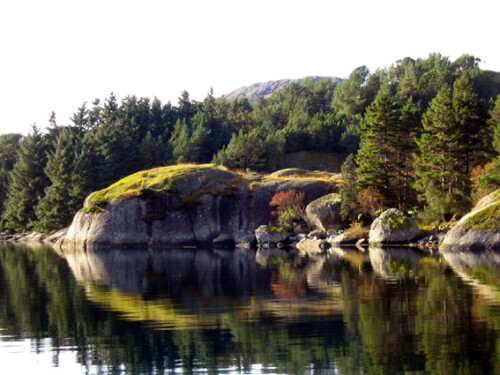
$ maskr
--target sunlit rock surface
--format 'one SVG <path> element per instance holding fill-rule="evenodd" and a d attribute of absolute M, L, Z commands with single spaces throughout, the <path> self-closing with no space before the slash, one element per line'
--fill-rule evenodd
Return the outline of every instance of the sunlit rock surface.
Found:
<path fill-rule="evenodd" d="M 462 251 L 469 250 L 478 251 L 493 250 L 497 251 L 500 250 L 500 190 L 490 194 L 479 201 L 470 213 L 461 218 L 446 235 L 440 247 L 440 251 Z"/>
<path fill-rule="evenodd" d="M 385 211 L 377 218 L 373 222 L 370 228 L 369 237 L 369 244 L 406 244 L 421 237 L 422 233 L 417 224 L 416 218 L 412 217 L 407 217 L 401 212 L 394 208 L 392 208 Z"/>

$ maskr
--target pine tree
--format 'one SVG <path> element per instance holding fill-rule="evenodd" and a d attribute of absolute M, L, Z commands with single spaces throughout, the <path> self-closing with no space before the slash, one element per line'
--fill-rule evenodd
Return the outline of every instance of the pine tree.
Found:
<path fill-rule="evenodd" d="M 171 152 L 170 145 L 168 142 L 165 144 L 162 136 L 153 137 L 149 130 L 145 137 L 142 141 L 140 147 L 140 158 L 143 162 L 143 169 L 147 169 L 158 166 L 162 165 L 166 165 L 171 158 L 172 157 Z"/>
<path fill-rule="evenodd" d="M 170 141 L 173 147 L 173 157 L 178 163 L 191 161 L 190 138 L 191 137 L 189 125 L 187 124 L 185 120 L 178 120 L 176 124 L 173 132 Z"/>
<path fill-rule="evenodd" d="M 32 132 L 21 141 L 17 156 L 17 161 L 13 169 L 9 174 L 9 182 L 2 221 L 2 226 L 6 229 L 16 232 L 23 232 L 32 228 L 36 219 L 35 208 L 43 195 L 45 188 L 49 182 L 44 172 L 46 160 L 46 152 L 47 148 L 44 140 L 37 127 L 33 125 Z"/>
<path fill-rule="evenodd" d="M 365 188 L 372 187 L 378 190 L 386 200 L 387 204 L 391 206 L 400 205 L 397 198 L 395 182 L 398 172 L 397 149 L 399 145 L 399 132 L 400 110 L 395 102 L 385 93 L 381 92 L 367 110 L 365 119 L 366 121 L 361 130 L 361 140 L 360 149 L 357 156 L 357 161 L 359 165 L 358 172 L 359 184 L 361 188 Z"/>
<path fill-rule="evenodd" d="M 488 128 L 492 130 L 494 137 L 492 143 L 497 155 L 492 164 L 488 169 L 486 173 L 478 179 L 478 185 L 485 193 L 489 193 L 500 188 L 500 94 L 496 100 L 494 107 L 490 110 L 490 117 L 488 120 Z"/>
<path fill-rule="evenodd" d="M 422 114 L 419 106 L 414 103 L 411 96 L 401 110 L 399 122 L 396 152 L 397 163 L 396 192 L 400 209 L 406 210 L 417 205 L 417 193 L 413 186 L 415 181 L 414 155 L 418 149 L 415 139 L 421 135 L 422 131 L 421 119 Z"/>
<path fill-rule="evenodd" d="M 487 112 L 484 105 L 475 92 L 467 72 L 465 72 L 454 82 L 452 102 L 456 126 L 461 138 L 457 143 L 456 151 L 459 156 L 464 174 L 469 175 L 473 167 L 486 162 L 492 156 L 492 152 L 490 130 L 486 125 Z"/>
<path fill-rule="evenodd" d="M 343 182 L 339 189 L 339 193 L 341 198 L 341 211 L 340 213 L 343 220 L 352 221 L 356 219 L 356 215 L 358 211 L 357 190 L 357 166 L 354 159 L 354 155 L 350 154 L 343 163 L 341 168 L 342 178 Z"/>
<path fill-rule="evenodd" d="M 8 175 L 14 166 L 17 159 L 17 154 L 19 147 L 19 143 L 22 138 L 22 134 L 11 133 L 7 134 L 0 135 L 0 219 L 2 214 L 4 202 L 6 198 L 6 193 L 8 182 Z"/>
<path fill-rule="evenodd" d="M 266 166 L 268 159 L 267 151 L 265 142 L 261 137 L 258 129 L 254 129 L 250 133 L 246 134 L 240 131 L 238 135 L 234 134 L 229 144 L 220 151 L 217 156 L 217 161 L 223 165 L 231 169 L 239 169 L 244 171 L 248 169 L 257 170 L 262 170 Z"/>
<path fill-rule="evenodd" d="M 71 205 L 72 200 L 70 195 L 71 189 L 71 178 L 73 170 L 72 166 L 74 158 L 75 147 L 74 140 L 70 135 L 68 131 L 64 131 L 59 136 L 56 142 L 54 151 L 49 151 L 47 159 L 47 164 L 44 170 L 46 175 L 51 180 L 51 185 L 45 189 L 45 195 L 40 200 L 35 210 L 38 221 L 34 227 L 41 232 L 50 232 L 64 227 L 68 225 L 76 210 Z M 76 174 L 80 171 L 74 171 Z"/>
<path fill-rule="evenodd" d="M 464 156 L 456 151 L 461 149 L 461 143 L 463 139 L 462 130 L 457 124 L 454 112 L 451 90 L 446 87 L 440 90 L 423 116 L 423 133 L 417 141 L 419 152 L 416 156 L 417 179 L 416 184 L 417 188 L 425 199 L 426 205 L 424 215 L 429 221 L 448 220 L 454 215 L 466 213 L 470 206 L 470 184 L 469 177 L 464 166 Z"/>
<path fill-rule="evenodd" d="M 193 130 L 188 142 L 188 146 L 190 150 L 188 160 L 201 163 L 205 163 L 211 160 L 213 155 L 212 146 L 214 143 L 211 134 L 210 123 L 212 122 L 207 114 L 202 112 L 199 112 L 194 115 L 192 122 L 192 128 Z"/>

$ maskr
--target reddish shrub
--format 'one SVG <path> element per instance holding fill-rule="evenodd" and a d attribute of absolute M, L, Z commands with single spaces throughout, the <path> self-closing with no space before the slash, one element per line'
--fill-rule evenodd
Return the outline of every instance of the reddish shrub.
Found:
<path fill-rule="evenodd" d="M 482 198 L 486 195 L 484 191 L 479 185 L 479 178 L 486 174 L 487 173 L 489 169 L 493 164 L 491 161 L 483 166 L 479 165 L 472 169 L 471 173 L 470 174 L 470 180 L 472 184 L 472 187 L 476 197 L 475 202 L 479 201 Z"/>
<path fill-rule="evenodd" d="M 300 215 L 304 210 L 304 200 L 305 192 L 296 191 L 295 189 L 290 189 L 288 190 L 275 193 L 269 205 L 269 206 L 277 208 L 272 212 L 272 216 L 277 216 L 281 213 L 288 209 L 293 209 L 296 213 Z"/>

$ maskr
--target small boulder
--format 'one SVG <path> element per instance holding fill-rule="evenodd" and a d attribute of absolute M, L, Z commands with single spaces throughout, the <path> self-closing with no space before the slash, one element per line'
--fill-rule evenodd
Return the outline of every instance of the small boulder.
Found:
<path fill-rule="evenodd" d="M 407 244 L 419 238 L 422 234 L 422 232 L 418 226 L 416 218 L 407 216 L 402 212 L 394 208 L 392 208 L 383 212 L 379 217 L 375 219 L 370 228 L 369 237 L 369 244 Z"/>
<path fill-rule="evenodd" d="M 286 232 L 282 229 L 274 227 L 270 227 L 266 225 L 260 225 L 255 231 L 255 237 L 259 245 L 263 244 L 271 246 L 271 245 L 275 245 L 279 242 L 286 240 L 288 236 Z"/>
<path fill-rule="evenodd" d="M 328 236 L 327 235 L 323 230 L 318 229 L 311 231 L 307 236 L 308 238 L 313 239 L 324 239 Z"/>
<path fill-rule="evenodd" d="M 369 233 L 368 229 L 363 226 L 362 223 L 356 223 L 351 224 L 350 228 L 347 229 L 343 232 L 337 235 L 332 235 L 328 241 L 335 245 L 344 245 L 355 244 L 362 239 L 368 239 L 368 235 Z"/>
<path fill-rule="evenodd" d="M 343 228 L 343 221 L 340 215 L 341 201 L 339 194 L 333 193 L 335 194 L 328 194 L 313 201 L 306 206 L 306 213 L 307 219 L 314 228 L 319 229 L 325 232 L 332 229 L 339 229 Z"/>

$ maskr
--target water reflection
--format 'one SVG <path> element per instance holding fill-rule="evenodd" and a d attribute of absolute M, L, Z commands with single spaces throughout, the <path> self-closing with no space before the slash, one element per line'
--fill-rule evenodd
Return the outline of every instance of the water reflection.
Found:
<path fill-rule="evenodd" d="M 369 258 L 374 271 L 381 275 L 384 278 L 390 280 L 400 279 L 418 271 L 420 259 L 423 257 L 423 253 L 408 247 L 390 247 L 386 248 L 374 247 L 373 246 L 369 248 Z"/>
<path fill-rule="evenodd" d="M 64 256 L 77 281 L 84 286 L 87 297 L 92 301 L 108 309 L 121 313 L 124 319 L 148 322 L 148 325 L 164 329 L 176 329 L 213 328 L 223 326 L 229 321 L 227 314 L 237 315 L 239 321 L 255 321 L 265 316 L 288 321 L 297 320 L 303 315 L 326 315 L 342 312 L 341 301 L 326 300 L 313 292 L 313 288 L 320 290 L 332 280 L 332 273 L 323 271 L 325 267 L 332 266 L 336 257 L 327 257 L 312 259 L 276 249 L 253 251 L 224 251 L 200 249 L 170 249 L 163 251 L 147 252 L 142 250 L 110 250 L 99 252 L 66 252 Z"/>
<path fill-rule="evenodd" d="M 29 249 L 22 247 L 0 247 L 0 341 L 16 343 L 28 338 L 34 351 L 42 354 L 48 351 L 54 358 L 54 366 L 64 366 L 58 359 L 70 350 L 83 373 L 116 373 L 151 374 L 169 371 L 294 373 L 330 371 L 340 374 L 392 374 L 396 373 L 491 374 L 500 372 L 498 354 L 500 321 L 497 303 L 471 284 L 471 280 L 485 280 L 467 274 L 485 264 L 498 270 L 495 257 L 468 263 L 456 254 L 450 258 L 429 257 L 407 248 L 370 249 L 366 252 L 349 249 L 333 249 L 326 255 L 310 257 L 280 250 L 248 251 L 217 251 L 197 249 L 172 249 L 161 251 L 114 250 L 102 252 L 66 252 L 62 258 L 49 249 Z"/>
<path fill-rule="evenodd" d="M 483 295 L 494 301 L 500 302 L 500 253 L 492 251 L 482 253 L 468 252 L 445 252 L 443 255 L 444 258 L 458 275 L 471 284 L 478 288 Z"/>

